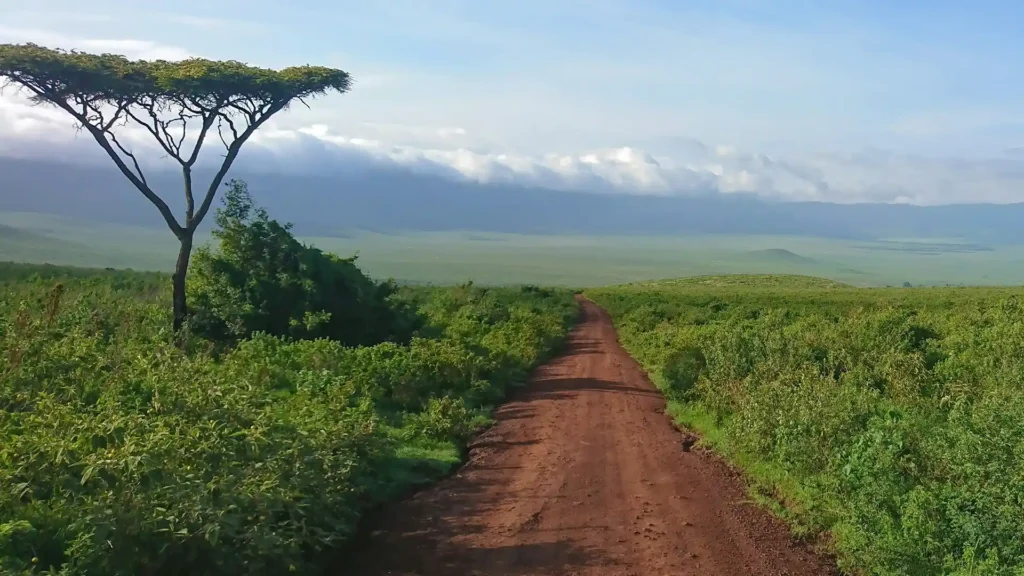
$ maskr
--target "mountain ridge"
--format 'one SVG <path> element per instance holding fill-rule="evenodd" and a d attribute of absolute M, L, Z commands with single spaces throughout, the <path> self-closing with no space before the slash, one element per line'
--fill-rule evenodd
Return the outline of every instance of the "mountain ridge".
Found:
<path fill-rule="evenodd" d="M 744 195 L 709 193 L 689 196 L 660 196 L 617 193 L 554 190 L 506 184 L 480 184 L 395 169 L 367 168 L 328 175 L 302 174 L 265 174 L 236 171 L 230 176 L 245 179 L 254 197 L 277 219 L 294 223 L 298 234 L 332 236 L 356 229 L 384 232 L 469 230 L 506 233 L 600 235 L 683 235 L 728 234 L 813 236 L 851 240 L 873 240 L 885 238 L 955 238 L 968 242 L 1024 245 L 1024 204 L 968 204 L 932 206 L 897 204 L 843 204 L 771 201 Z M 159 213 L 113 168 L 36 160 L 0 158 L 0 211 L 39 212 L 108 222 L 163 227 Z M 152 185 L 179 214 L 183 205 L 179 173 L 167 170 L 147 174 Z"/>

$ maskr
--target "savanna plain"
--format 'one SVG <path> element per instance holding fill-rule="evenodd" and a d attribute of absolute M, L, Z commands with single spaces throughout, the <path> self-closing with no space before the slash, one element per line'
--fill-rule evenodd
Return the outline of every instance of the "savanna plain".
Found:
<path fill-rule="evenodd" d="M 1011 284 L 1015 252 L 912 239 L 856 244 L 795 238 L 599 238 L 456 233 L 299 238 L 256 206 L 241 187 L 228 194 L 206 247 L 195 255 L 188 288 L 193 317 L 184 336 L 171 331 L 169 275 L 148 264 L 168 257 L 142 240 L 147 231 L 118 229 L 130 242 L 83 224 L 58 225 L 42 216 L 5 215 L 0 250 L 12 263 L 0 265 L 0 572 L 7 574 L 496 574 L 645 573 L 639 561 L 678 573 L 820 573 L 824 566 L 850 574 L 932 575 L 1024 574 L 1024 305 L 1021 288 L 946 286 L 960 284 Z M 548 482 L 564 468 L 633 470 L 626 454 L 667 454 L 657 467 L 637 461 L 637 486 L 655 486 L 636 513 L 658 516 L 664 548 L 639 528 L 609 542 L 632 547 L 599 567 L 582 551 L 551 551 L 539 536 L 549 528 L 568 541 L 604 543 L 600 525 L 568 526 L 579 493 L 601 498 L 607 514 L 633 514 L 620 484 Z M 703 555 L 725 553 L 685 531 L 719 531 L 718 507 L 752 507 L 778 537 L 767 545 L 805 554 L 773 564 L 752 553 L 746 568 Z M 444 563 L 386 572 L 384 556 L 402 556 L 410 543 L 379 541 L 380 527 L 394 539 L 429 513 L 473 518 L 484 525 L 446 520 L 445 542 L 466 542 Z M 709 491 L 710 504 L 659 514 L 691 481 L 688 465 L 726 475 L 735 491 Z M 513 519 L 531 489 L 552 504 L 529 511 L 513 529 L 496 523 L 496 510 Z M 528 477 L 513 470 L 529 460 L 552 466 Z M 467 488 L 491 481 L 489 509 Z M 759 546 L 738 532 L 725 531 L 729 542 Z"/>

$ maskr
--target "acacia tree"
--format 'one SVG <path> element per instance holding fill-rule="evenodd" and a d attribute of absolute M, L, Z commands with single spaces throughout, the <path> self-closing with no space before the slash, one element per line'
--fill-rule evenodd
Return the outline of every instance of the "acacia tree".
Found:
<path fill-rule="evenodd" d="M 327 67 L 305 66 L 274 70 L 258 68 L 233 61 L 214 61 L 195 58 L 176 62 L 131 60 L 123 56 L 51 49 L 33 44 L 0 44 L 0 81 L 27 91 L 33 103 L 56 106 L 74 118 L 78 129 L 88 132 L 124 175 L 158 210 L 181 245 L 173 274 L 173 327 L 177 333 L 187 318 L 186 279 L 195 231 L 208 213 L 217 192 L 244 143 L 272 116 L 294 102 L 336 91 L 345 94 L 352 84 L 348 73 Z M 184 219 L 179 222 L 166 202 L 150 187 L 140 162 L 121 131 L 127 129 L 143 130 L 157 142 L 162 152 L 181 165 L 185 202 Z M 219 169 L 205 188 L 200 188 L 197 207 L 193 171 L 204 145 L 215 131 L 225 150 Z"/>

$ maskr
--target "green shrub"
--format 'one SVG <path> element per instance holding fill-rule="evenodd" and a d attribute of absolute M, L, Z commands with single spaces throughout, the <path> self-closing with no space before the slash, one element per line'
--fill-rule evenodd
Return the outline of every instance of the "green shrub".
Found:
<path fill-rule="evenodd" d="M 213 235 L 218 242 L 217 251 L 203 246 L 195 251 L 188 287 L 192 317 L 189 324 L 195 333 L 217 342 L 236 342 L 258 332 L 300 339 L 330 338 L 351 345 L 370 345 L 386 341 L 405 341 L 417 326 L 414 312 L 392 297 L 398 288 L 393 282 L 375 282 L 364 275 L 356 266 L 354 257 L 345 259 L 302 244 L 290 233 L 290 225 L 278 223 L 252 201 L 243 182 L 233 181 L 224 196 L 224 206 L 217 210 Z"/>
<path fill-rule="evenodd" d="M 445 396 L 440 398 L 432 398 L 428 400 L 422 412 L 410 414 L 403 423 L 403 427 L 408 434 L 436 440 L 457 439 L 464 442 L 472 431 L 472 423 L 471 412 L 463 398 Z"/>
<path fill-rule="evenodd" d="M 667 385 L 667 392 L 673 400 L 686 400 L 692 397 L 699 378 L 706 366 L 706 360 L 700 348 L 695 346 L 685 346 L 671 352 L 666 359 L 661 371 Z"/>
<path fill-rule="evenodd" d="M 180 347 L 170 331 L 167 278 L 101 272 L 62 275 L 57 289 L 53 277 L 22 275 L 0 282 L 0 521 L 0 574 L 128 575 L 147 574 L 241 575 L 314 574 L 321 572 L 323 554 L 345 542 L 365 509 L 445 472 L 461 455 L 461 443 L 504 391 L 551 351 L 567 331 L 577 309 L 569 292 L 526 292 L 515 289 L 403 289 L 391 296 L 412 309 L 422 309 L 423 326 L 409 343 L 385 342 L 371 346 L 347 347 L 339 340 L 288 338 L 259 333 L 212 352 L 210 342 L 197 338 Z"/>
<path fill-rule="evenodd" d="M 854 573 L 894 575 L 1015 575 L 1024 573 L 1024 371 L 1024 318 L 1019 289 L 858 289 L 747 277 L 627 286 L 587 292 L 612 314 L 625 347 L 650 371 L 686 424 L 700 428 L 726 456 L 747 468 L 758 492 L 782 499 L 796 530 L 828 532 L 843 568 Z"/>

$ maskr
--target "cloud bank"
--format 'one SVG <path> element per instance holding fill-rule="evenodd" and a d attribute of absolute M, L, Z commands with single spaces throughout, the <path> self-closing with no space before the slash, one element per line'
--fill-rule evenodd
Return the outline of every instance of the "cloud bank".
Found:
<path fill-rule="evenodd" d="M 930 158 L 876 150 L 850 154 L 823 154 L 799 158 L 781 158 L 720 145 L 713 146 L 691 140 L 668 155 L 656 155 L 631 146 L 578 152 L 530 155 L 478 149 L 461 143 L 470 131 L 457 127 L 411 127 L 366 125 L 362 134 L 341 135 L 324 123 L 285 128 L 280 121 L 261 130 L 248 142 L 236 166 L 258 172 L 327 174 L 367 168 L 400 169 L 486 184 L 506 183 L 563 190 L 667 195 L 748 193 L 768 199 L 797 201 L 910 203 L 919 205 L 980 202 L 1002 203 L 1024 201 L 1024 156 L 1010 152 L 996 158 Z M 0 155 L 24 157 L 43 157 L 73 162 L 109 163 L 88 135 L 75 132 L 71 119 L 56 109 L 34 106 L 8 90 L 0 99 Z M 127 138 L 154 167 L 161 155 L 144 132 L 130 131 Z M 203 159 L 214 162 L 220 153 L 218 141 L 208 140 Z"/>

